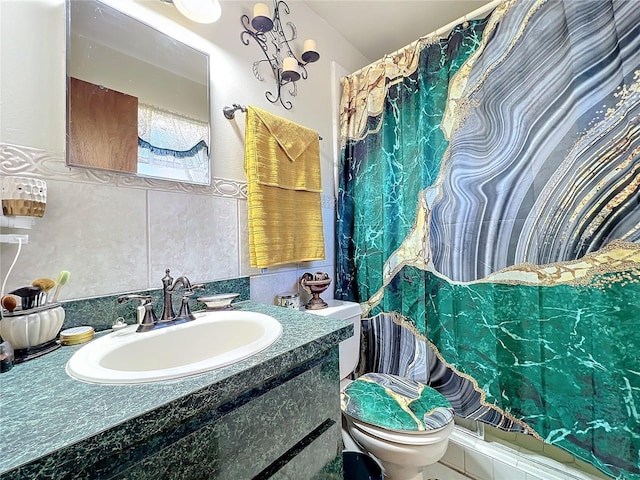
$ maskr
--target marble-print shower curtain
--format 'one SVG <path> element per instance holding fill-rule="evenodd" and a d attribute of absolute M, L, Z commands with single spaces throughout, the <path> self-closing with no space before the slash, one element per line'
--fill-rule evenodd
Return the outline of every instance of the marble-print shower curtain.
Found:
<path fill-rule="evenodd" d="M 370 316 L 386 312 L 430 342 L 438 360 L 458 377 L 458 395 L 477 398 L 484 407 L 471 415 L 505 429 L 528 432 L 587 461 L 612 477 L 640 480 L 640 9 L 636 0 L 505 0 L 488 19 L 459 26 L 446 39 L 421 39 L 407 49 L 345 79 L 341 111 L 342 156 L 338 203 L 337 297 L 362 302 Z"/>

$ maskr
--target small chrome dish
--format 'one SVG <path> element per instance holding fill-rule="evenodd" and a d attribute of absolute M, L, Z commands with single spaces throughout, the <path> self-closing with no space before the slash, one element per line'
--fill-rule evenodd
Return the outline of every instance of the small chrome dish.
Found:
<path fill-rule="evenodd" d="M 233 308 L 232 301 L 240 295 L 237 293 L 228 293 L 226 294 L 220 294 L 197 298 L 197 300 L 205 304 L 208 310 L 225 310 Z"/>

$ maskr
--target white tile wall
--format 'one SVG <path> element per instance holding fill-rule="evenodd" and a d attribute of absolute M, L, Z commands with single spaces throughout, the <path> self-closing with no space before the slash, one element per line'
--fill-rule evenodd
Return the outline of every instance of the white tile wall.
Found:
<path fill-rule="evenodd" d="M 147 288 L 147 269 L 145 191 L 136 189 L 121 189 L 115 186 L 52 180 L 47 180 L 48 196 L 45 214 L 31 230 L 17 230 L 9 232 L 29 235 L 29 243 L 24 246 L 7 284 L 7 290 L 23 285 L 29 285 L 36 278 L 49 277 L 55 280 L 62 269 L 72 272 L 68 284 L 62 291 L 60 299 L 80 298 Z M 16 252 L 15 245 L 1 244 L 3 277 Z"/>
<path fill-rule="evenodd" d="M 326 259 L 320 261 L 280 266 L 263 271 L 249 267 L 247 204 L 242 182 L 215 178 L 211 186 L 192 186 L 82 169 L 67 169 L 62 156 L 36 149 L 0 144 L 0 156 L 7 165 L 20 164 L 27 175 L 47 179 L 48 199 L 45 217 L 36 220 L 34 228 L 27 231 L 7 229 L 6 233 L 29 234 L 29 244 L 24 246 L 7 284 L 8 290 L 30 283 L 36 278 L 49 277 L 55 279 L 61 270 L 71 271 L 71 278 L 60 299 L 69 300 L 159 287 L 166 268 L 170 268 L 173 278 L 186 274 L 193 282 L 221 280 L 243 276 L 251 277 L 252 299 L 271 304 L 277 294 L 298 289 L 299 278 L 306 272 L 327 272 L 335 282 L 335 208 L 333 195 L 322 195 Z M 3 279 L 18 249 L 15 245 L 3 244 L 1 248 L 0 273 Z M 334 297 L 334 283 L 322 296 L 328 300 Z M 301 301 L 309 300 L 301 291 Z"/>
<path fill-rule="evenodd" d="M 493 460 L 490 456 L 473 449 L 464 449 L 465 470 L 469 475 L 478 480 L 494 480 L 494 475 Z"/>
<path fill-rule="evenodd" d="M 440 463 L 436 463 L 436 464 L 428 466 L 423 472 L 423 480 L 468 480 L 468 477 Z"/>
<path fill-rule="evenodd" d="M 148 191 L 149 246 L 150 284 L 158 283 L 166 268 L 170 266 L 172 276 L 188 275 L 192 282 L 211 281 L 239 277 L 239 250 L 237 242 L 238 222 L 238 199 L 212 196 L 196 196 L 187 194 L 162 191 Z"/>
<path fill-rule="evenodd" d="M 515 480 L 526 480 L 526 473 L 509 464 L 494 460 L 493 464 L 494 472 L 494 479 Z"/>
<path fill-rule="evenodd" d="M 251 296 L 253 300 L 269 304 L 274 304 L 276 295 L 287 292 L 298 291 L 298 277 L 295 267 L 287 269 L 250 277 Z"/>
<path fill-rule="evenodd" d="M 582 462 L 577 462 L 573 456 L 562 456 L 567 462 L 562 462 L 544 455 L 541 448 L 535 448 L 540 451 L 531 451 L 517 444 L 509 444 L 505 442 L 485 441 L 477 437 L 466 429 L 456 426 L 450 440 L 448 450 L 439 463 L 452 470 L 437 474 L 439 467 L 429 466 L 424 472 L 424 479 L 436 478 L 443 480 L 466 478 L 477 480 L 588 480 L 605 479 L 608 478 L 588 465 L 584 468 L 578 468 Z M 537 445 L 531 441 L 529 445 Z M 465 476 L 460 477 L 462 472 Z"/>
<path fill-rule="evenodd" d="M 465 456 L 464 454 L 465 450 L 463 446 L 458 443 L 450 442 L 448 446 L 447 450 L 444 456 L 441 460 L 441 462 L 453 467 L 460 471 L 465 471 Z"/>

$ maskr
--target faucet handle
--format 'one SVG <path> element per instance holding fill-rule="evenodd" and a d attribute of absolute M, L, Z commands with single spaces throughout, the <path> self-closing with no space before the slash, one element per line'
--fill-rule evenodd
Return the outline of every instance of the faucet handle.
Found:
<path fill-rule="evenodd" d="M 193 314 L 190 309 L 189 302 L 190 298 L 193 294 L 192 290 L 183 293 L 182 298 L 182 303 L 180 311 L 177 318 L 187 318 L 191 320 L 195 320 L 197 318 Z"/>
<path fill-rule="evenodd" d="M 137 308 L 136 320 L 139 326 L 137 331 L 142 331 L 143 326 L 147 329 L 158 322 L 157 318 L 153 310 L 152 298 L 151 295 L 143 295 L 131 294 L 121 296 L 116 300 L 120 303 L 131 300 L 139 300 L 140 304 Z"/>
<path fill-rule="evenodd" d="M 117 302 L 120 303 L 131 300 L 136 300 L 136 299 L 140 301 L 140 306 L 143 306 L 151 302 L 151 298 L 153 298 L 149 295 L 129 294 L 127 295 L 123 295 L 117 298 Z"/>
<path fill-rule="evenodd" d="M 158 320 L 153 310 L 153 305 L 150 301 L 144 304 L 144 310 L 145 308 L 144 316 L 142 320 L 138 326 L 137 331 L 138 332 L 146 331 L 153 328 L 158 322 Z"/>
<path fill-rule="evenodd" d="M 191 286 L 191 290 L 205 290 L 205 285 L 203 284 L 196 284 Z"/>

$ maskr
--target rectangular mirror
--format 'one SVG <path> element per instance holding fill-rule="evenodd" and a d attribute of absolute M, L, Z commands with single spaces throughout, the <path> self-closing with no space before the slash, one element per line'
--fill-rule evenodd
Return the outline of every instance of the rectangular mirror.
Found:
<path fill-rule="evenodd" d="M 67 165 L 128 173 L 147 177 L 210 185 L 209 56 L 102 2 L 95 0 L 67 0 L 67 142 L 66 159 Z"/>

